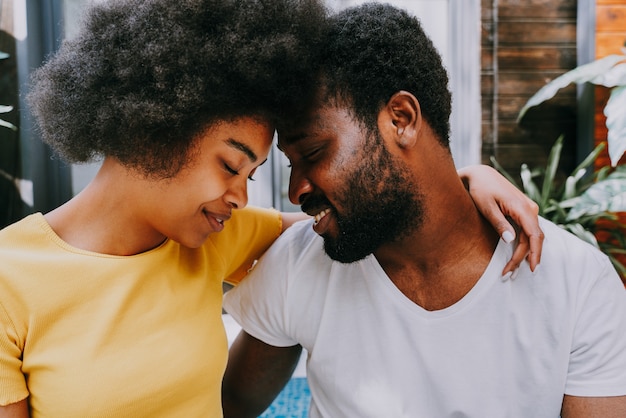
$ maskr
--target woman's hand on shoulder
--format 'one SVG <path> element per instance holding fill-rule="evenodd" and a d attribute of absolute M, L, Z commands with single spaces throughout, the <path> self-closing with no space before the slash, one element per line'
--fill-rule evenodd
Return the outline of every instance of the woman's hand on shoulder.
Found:
<path fill-rule="evenodd" d="M 459 175 L 468 190 L 478 209 L 500 235 L 505 242 L 512 242 L 517 236 L 518 242 L 511 259 L 507 264 L 502 272 L 503 276 L 514 273 L 524 259 L 528 260 L 531 271 L 535 271 L 540 262 L 544 235 L 539 225 L 538 205 L 493 168 L 486 165 L 474 165 L 458 170 Z M 513 225 L 509 220 L 513 221 Z"/>

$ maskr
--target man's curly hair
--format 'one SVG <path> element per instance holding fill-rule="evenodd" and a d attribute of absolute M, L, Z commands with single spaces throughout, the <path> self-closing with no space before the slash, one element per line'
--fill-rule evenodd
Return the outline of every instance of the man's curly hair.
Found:
<path fill-rule="evenodd" d="M 85 14 L 82 29 L 76 38 L 63 43 L 59 51 L 33 74 L 31 91 L 27 98 L 44 141 L 70 162 L 84 162 L 109 155 L 149 177 L 173 177 L 191 158 L 194 139 L 209 124 L 245 116 L 259 117 L 276 125 L 299 109 L 300 100 L 312 91 L 312 65 L 326 15 L 324 5 L 319 0 L 113 0 L 93 7 Z"/>
<path fill-rule="evenodd" d="M 449 118 L 451 110 L 451 95 L 448 89 L 448 77 L 439 53 L 423 30 L 418 20 L 402 10 L 388 5 L 372 3 L 347 9 L 332 16 L 326 40 L 322 65 L 322 80 L 326 87 L 326 95 L 349 104 L 356 118 L 372 133 L 376 129 L 378 113 L 393 95 L 400 90 L 411 92 L 419 101 L 422 114 L 437 135 L 444 146 L 449 147 Z"/>

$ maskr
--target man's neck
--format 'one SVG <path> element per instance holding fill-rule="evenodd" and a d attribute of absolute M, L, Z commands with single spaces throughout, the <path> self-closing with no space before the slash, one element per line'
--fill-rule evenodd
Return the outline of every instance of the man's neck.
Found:
<path fill-rule="evenodd" d="M 428 310 L 439 310 L 452 305 L 461 299 L 479 280 L 490 261 L 499 238 L 496 232 L 478 212 L 467 192 L 455 188 L 455 192 L 440 193 L 426 210 L 426 215 L 423 225 L 417 230 L 399 241 L 386 244 L 380 247 L 375 253 L 376 258 L 391 280 L 405 295 L 415 303 Z"/>

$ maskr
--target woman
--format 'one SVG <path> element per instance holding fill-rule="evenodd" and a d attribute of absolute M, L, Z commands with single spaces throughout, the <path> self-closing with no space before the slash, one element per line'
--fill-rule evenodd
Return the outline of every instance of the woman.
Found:
<path fill-rule="evenodd" d="M 282 215 L 273 210 L 247 209 L 247 182 L 268 156 L 275 127 L 298 110 L 299 100 L 312 89 L 310 68 L 319 29 L 326 15 L 319 2 L 311 0 L 235 1 L 213 0 L 118 0 L 91 8 L 82 31 L 35 73 L 30 102 L 45 141 L 70 163 L 104 157 L 101 170 L 81 194 L 49 213 L 32 215 L 0 231 L 0 406 L 0 417 L 123 417 L 221 416 L 220 389 L 227 356 L 227 343 L 221 319 L 222 281 L 227 279 L 236 282 L 287 226 L 303 215 Z M 537 229 L 536 208 L 509 184 L 507 191 L 491 198 L 492 191 L 477 197 L 501 231 L 514 232 L 499 211 L 493 212 L 494 200 L 512 202 L 518 216 L 503 209 L 533 234 Z M 528 236 L 523 236 L 511 269 L 527 255 Z M 532 252 L 535 265 L 538 259 L 539 239 Z M 469 171 L 468 175 L 483 177 L 483 172 Z"/>

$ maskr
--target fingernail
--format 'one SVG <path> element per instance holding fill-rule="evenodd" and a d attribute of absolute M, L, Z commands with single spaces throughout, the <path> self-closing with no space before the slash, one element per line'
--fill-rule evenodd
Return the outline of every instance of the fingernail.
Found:
<path fill-rule="evenodd" d="M 516 279 L 518 275 L 519 271 L 519 267 L 518 269 L 514 270 L 512 273 L 510 278 L 512 281 Z"/>
<path fill-rule="evenodd" d="M 510 279 L 512 275 L 512 272 L 508 272 L 502 276 L 502 281 L 504 282 Z"/>
<path fill-rule="evenodd" d="M 514 235 L 509 231 L 507 230 L 502 233 L 502 238 L 507 244 L 512 242 L 514 239 Z"/>
<path fill-rule="evenodd" d="M 534 269 L 533 272 L 533 274 L 536 274 L 539 269 L 540 265 L 541 264 L 537 264 Z"/>

